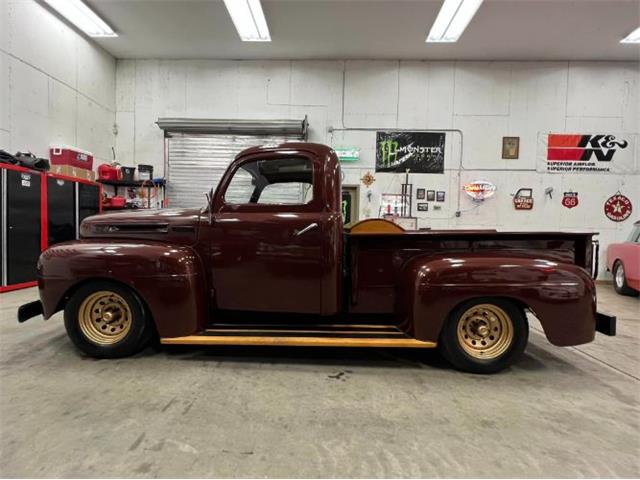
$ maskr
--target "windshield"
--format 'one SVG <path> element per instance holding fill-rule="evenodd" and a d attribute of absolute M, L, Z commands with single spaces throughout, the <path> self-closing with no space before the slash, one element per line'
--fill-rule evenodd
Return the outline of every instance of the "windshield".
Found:
<path fill-rule="evenodd" d="M 636 223 L 629 236 L 626 241 L 629 242 L 636 243 L 640 243 L 640 224 Z"/>

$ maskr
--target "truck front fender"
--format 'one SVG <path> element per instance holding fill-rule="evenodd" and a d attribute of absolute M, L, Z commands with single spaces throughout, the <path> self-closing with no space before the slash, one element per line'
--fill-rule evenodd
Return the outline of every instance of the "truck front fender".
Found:
<path fill-rule="evenodd" d="M 107 279 L 127 285 L 140 296 L 148 308 L 161 337 L 190 335 L 204 328 L 207 308 L 205 298 L 205 277 L 200 259 L 194 250 L 187 246 L 139 241 L 134 242 L 116 241 L 79 240 L 55 245 L 44 252 L 38 262 L 38 283 L 45 319 L 64 308 L 67 300 L 79 286 L 93 279 Z"/>
<path fill-rule="evenodd" d="M 463 302 L 479 297 L 499 297 L 512 300 L 521 307 L 530 309 L 539 320 L 549 341 L 554 345 L 565 346 L 586 343 L 594 340 L 597 314 L 594 282 L 585 270 L 575 265 L 541 259 L 485 255 L 470 253 L 438 257 L 430 256 L 417 257 L 409 261 L 403 270 L 398 291 L 398 304 L 396 308 L 404 328 L 420 340 L 437 341 L 442 327 L 450 312 Z"/>

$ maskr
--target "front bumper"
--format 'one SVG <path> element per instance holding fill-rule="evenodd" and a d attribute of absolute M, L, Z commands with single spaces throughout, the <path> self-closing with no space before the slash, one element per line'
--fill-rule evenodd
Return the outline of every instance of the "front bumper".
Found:
<path fill-rule="evenodd" d="M 23 305 L 18 308 L 18 312 L 17 314 L 19 323 L 22 323 L 29 319 L 39 315 L 43 315 L 43 306 L 40 300 L 38 300 Z"/>
<path fill-rule="evenodd" d="M 616 336 L 616 317 L 598 312 L 596 319 L 596 331 L 609 336 Z"/>

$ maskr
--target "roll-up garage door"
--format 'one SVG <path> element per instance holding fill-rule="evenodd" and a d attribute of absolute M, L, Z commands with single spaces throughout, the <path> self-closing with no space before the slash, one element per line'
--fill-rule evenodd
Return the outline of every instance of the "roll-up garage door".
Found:
<path fill-rule="evenodd" d="M 167 193 L 170 207 L 199 207 L 205 205 L 205 195 L 211 188 L 215 189 L 229 165 L 240 151 L 253 146 L 306 140 L 306 119 L 296 123 L 300 126 L 297 130 L 278 128 L 282 121 L 255 122 L 251 125 L 258 125 L 263 128 L 246 128 L 246 123 L 241 121 L 235 126 L 233 121 L 209 121 L 224 124 L 224 129 L 203 124 L 199 129 L 180 127 L 177 123 L 170 124 L 167 120 L 159 119 L 158 125 L 164 129 L 167 142 Z M 300 193 L 291 191 L 292 196 Z"/>

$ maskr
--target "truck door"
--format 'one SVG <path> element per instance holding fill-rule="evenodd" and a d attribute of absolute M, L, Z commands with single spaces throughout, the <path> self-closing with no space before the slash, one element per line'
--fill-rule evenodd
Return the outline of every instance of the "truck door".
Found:
<path fill-rule="evenodd" d="M 266 152 L 253 155 L 234 165 L 223 178 L 213 203 L 213 213 L 209 227 L 211 278 L 217 308 L 225 310 L 306 313 L 319 314 L 321 310 L 321 290 L 324 242 L 323 231 L 328 214 L 323 208 L 319 160 L 299 153 Z"/>

